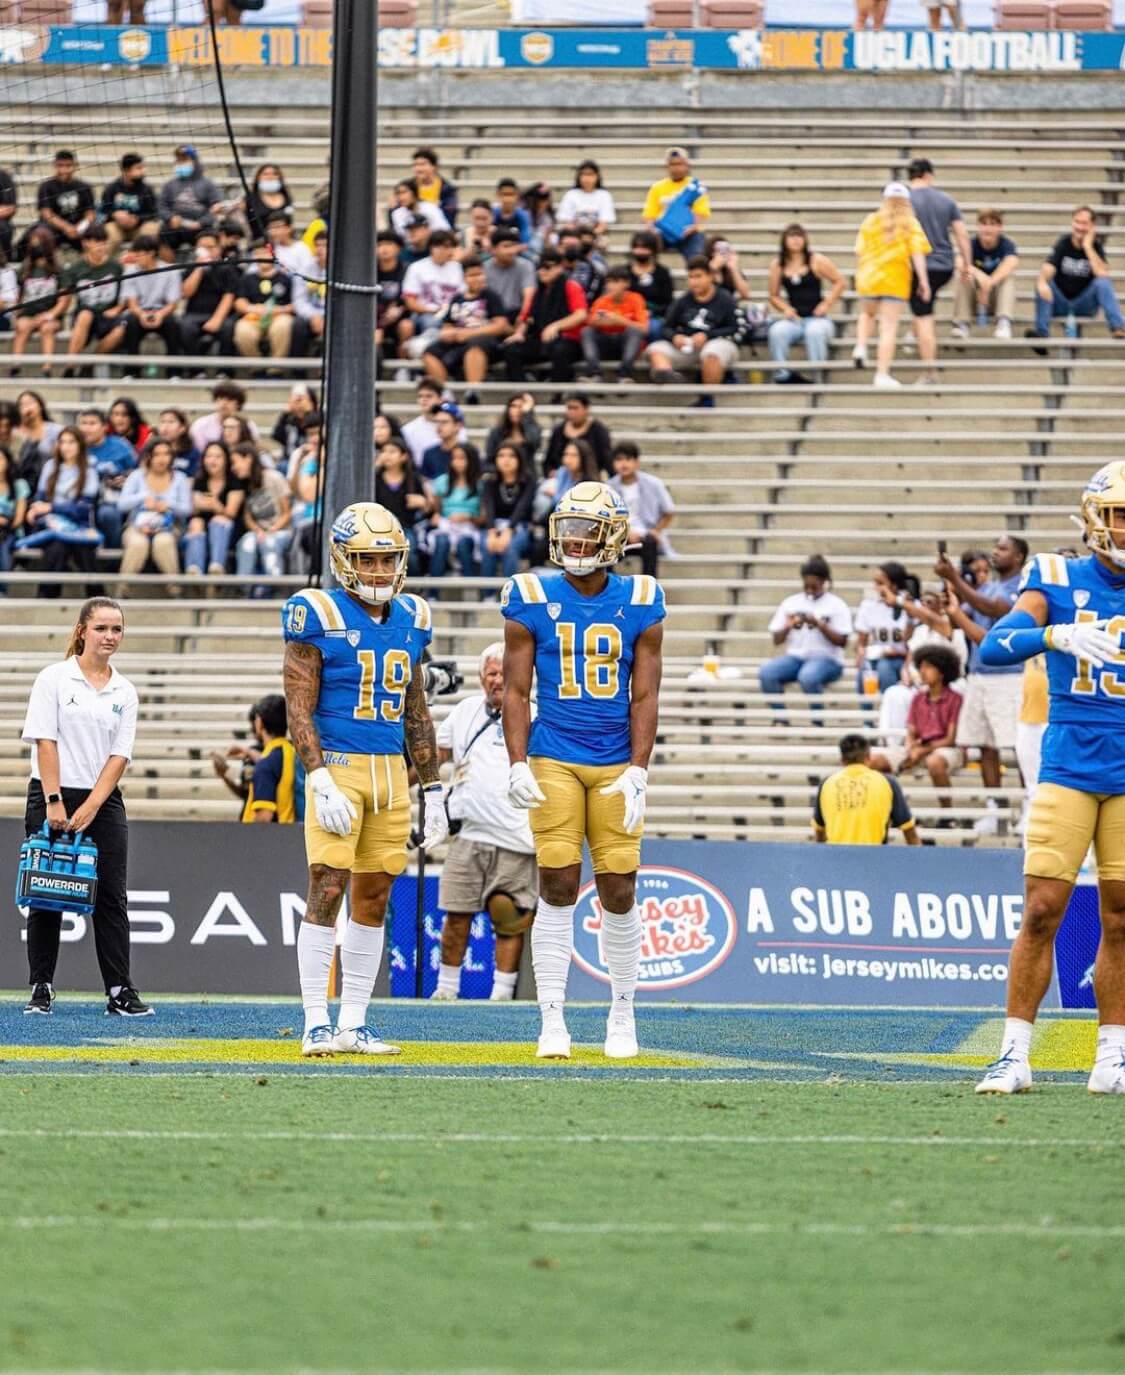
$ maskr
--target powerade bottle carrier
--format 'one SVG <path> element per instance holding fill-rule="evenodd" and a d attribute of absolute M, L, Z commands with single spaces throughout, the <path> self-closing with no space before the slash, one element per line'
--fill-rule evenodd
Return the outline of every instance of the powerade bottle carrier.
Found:
<path fill-rule="evenodd" d="M 94 909 L 97 887 L 97 846 L 81 832 L 52 835 L 49 824 L 45 821 L 41 831 L 29 836 L 21 845 L 17 875 L 15 901 L 20 906 L 90 915 Z"/>

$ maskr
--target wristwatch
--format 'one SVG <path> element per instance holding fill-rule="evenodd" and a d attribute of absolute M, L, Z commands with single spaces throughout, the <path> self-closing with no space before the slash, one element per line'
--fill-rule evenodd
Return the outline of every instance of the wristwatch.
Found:
<path fill-rule="evenodd" d="M 63 801 L 61 793 L 56 793 L 46 795 L 46 801 L 48 805 L 52 805 L 60 803 Z"/>

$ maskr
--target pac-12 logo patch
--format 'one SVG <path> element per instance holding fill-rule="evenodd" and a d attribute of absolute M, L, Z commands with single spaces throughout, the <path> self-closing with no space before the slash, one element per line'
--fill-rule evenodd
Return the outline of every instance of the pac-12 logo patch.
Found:
<path fill-rule="evenodd" d="M 661 990 L 677 988 L 702 979 L 725 961 L 735 943 L 736 921 L 734 910 L 725 895 L 711 884 L 692 872 L 672 868 L 643 866 L 638 873 L 636 898 L 642 925 L 639 988 Z M 605 983 L 610 981 L 602 943 L 603 913 L 594 882 L 581 889 L 576 909 L 574 958 L 582 970 Z"/>

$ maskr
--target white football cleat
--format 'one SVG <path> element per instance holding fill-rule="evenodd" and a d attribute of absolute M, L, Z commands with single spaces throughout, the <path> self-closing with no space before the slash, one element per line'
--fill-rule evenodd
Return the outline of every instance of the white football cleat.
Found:
<path fill-rule="evenodd" d="M 542 1025 L 537 1047 L 537 1058 L 550 1059 L 569 1059 L 571 1054 L 571 1038 L 566 1026 L 561 1006 L 551 1005 L 542 1010 Z"/>
<path fill-rule="evenodd" d="M 324 1024 L 309 1029 L 303 1036 L 301 1048 L 302 1055 L 306 1057 L 330 1057 L 333 1053 L 334 1028 L 329 1024 Z"/>
<path fill-rule="evenodd" d="M 356 1028 L 338 1029 L 332 1039 L 332 1048 L 335 1053 L 352 1054 L 379 1055 L 385 1056 L 402 1054 L 401 1047 L 383 1041 L 376 1032 L 365 1026 Z"/>
<path fill-rule="evenodd" d="M 1006 1053 L 988 1067 L 985 1074 L 975 1088 L 975 1093 L 986 1094 L 1003 1094 L 1007 1095 L 1025 1092 L 1031 1089 L 1032 1079 L 1029 1062 Z"/>
<path fill-rule="evenodd" d="M 1097 1094 L 1125 1094 L 1125 1051 L 1122 1051 L 1117 1061 L 1109 1060 L 1095 1064 L 1088 1081 L 1088 1091 Z"/>
<path fill-rule="evenodd" d="M 633 1001 L 623 998 L 617 1000 L 611 1008 L 608 1020 L 604 1051 L 607 1058 L 618 1059 L 628 1059 L 636 1057 L 639 1051 L 635 1028 Z"/>
<path fill-rule="evenodd" d="M 452 1002 L 458 1000 L 458 993 L 437 987 L 430 996 L 430 1001 L 448 1001 Z"/>

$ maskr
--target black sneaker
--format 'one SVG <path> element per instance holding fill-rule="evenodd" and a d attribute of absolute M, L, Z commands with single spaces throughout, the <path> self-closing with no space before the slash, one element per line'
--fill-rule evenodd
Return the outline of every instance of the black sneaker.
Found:
<path fill-rule="evenodd" d="M 44 982 L 39 982 L 34 985 L 29 999 L 24 1009 L 24 1015 L 36 1014 L 51 1015 L 53 1011 L 54 994 L 51 984 Z"/>
<path fill-rule="evenodd" d="M 110 996 L 107 1001 L 106 1016 L 115 1015 L 131 1017 L 155 1016 L 153 1008 L 142 1001 L 136 989 L 130 986 L 123 986 L 117 996 Z"/>

